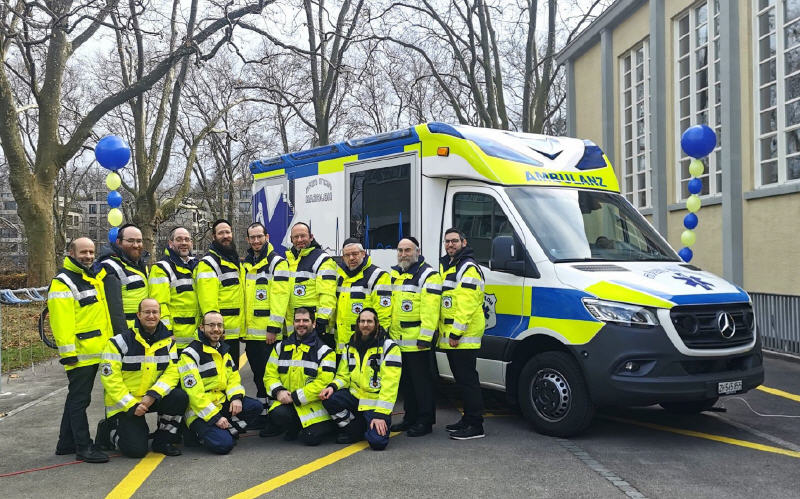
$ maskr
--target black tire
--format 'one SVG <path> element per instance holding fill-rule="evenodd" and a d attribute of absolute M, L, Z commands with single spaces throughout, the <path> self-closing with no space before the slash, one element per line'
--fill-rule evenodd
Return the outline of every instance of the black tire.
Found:
<path fill-rule="evenodd" d="M 520 374 L 518 396 L 520 407 L 526 418 L 539 433 L 559 437 L 568 437 L 576 435 L 586 429 L 592 421 L 595 411 L 595 407 L 591 400 L 587 387 L 579 366 L 568 353 L 552 351 L 539 354 L 529 360 Z"/>
<path fill-rule="evenodd" d="M 57 345 L 49 322 L 49 315 L 48 308 L 46 307 L 40 314 L 38 318 L 38 328 L 40 337 L 47 346 L 53 349 L 57 349 Z"/>
<path fill-rule="evenodd" d="M 720 397 L 715 397 L 708 399 L 695 401 L 673 402 L 663 402 L 659 404 L 664 410 L 676 414 L 695 414 L 709 410 L 715 405 L 719 398 Z"/>

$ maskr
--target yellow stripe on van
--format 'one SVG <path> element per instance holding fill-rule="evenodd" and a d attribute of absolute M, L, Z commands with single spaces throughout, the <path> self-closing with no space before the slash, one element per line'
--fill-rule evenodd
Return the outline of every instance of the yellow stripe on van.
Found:
<path fill-rule="evenodd" d="M 588 343 L 605 324 L 604 322 L 575 320 L 571 319 L 560 319 L 535 316 L 531 316 L 530 321 L 529 328 L 536 328 L 536 327 L 548 329 L 565 338 L 570 345 L 578 345 Z"/>
<path fill-rule="evenodd" d="M 278 176 L 285 175 L 285 169 L 280 169 L 272 171 L 254 174 L 254 179 L 259 180 Z"/>
<path fill-rule="evenodd" d="M 495 311 L 498 314 L 505 314 L 518 316 L 522 315 L 529 316 L 531 309 L 531 297 L 532 295 L 530 287 L 506 285 L 485 285 L 485 293 L 496 296 Z"/>
<path fill-rule="evenodd" d="M 338 172 L 344 170 L 344 164 L 356 161 L 358 160 L 358 155 L 350 155 L 350 156 L 335 158 L 319 162 L 318 165 L 318 174 L 320 175 Z"/>
<path fill-rule="evenodd" d="M 623 302 L 652 307 L 671 309 L 675 304 L 652 295 L 617 284 L 603 281 L 586 287 L 585 291 L 594 295 L 601 299 Z"/>

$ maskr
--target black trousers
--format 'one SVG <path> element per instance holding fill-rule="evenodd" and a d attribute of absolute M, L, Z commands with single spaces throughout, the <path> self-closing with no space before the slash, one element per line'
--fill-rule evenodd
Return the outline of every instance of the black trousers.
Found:
<path fill-rule="evenodd" d="M 413 424 L 420 424 L 428 426 L 435 424 L 435 403 L 433 379 L 431 365 L 432 350 L 402 352 L 402 369 L 399 390 L 403 398 L 404 412 L 403 422 Z"/>
<path fill-rule="evenodd" d="M 256 397 L 264 406 L 262 415 L 266 416 L 267 412 L 268 404 L 267 392 L 264 383 L 264 375 L 267 362 L 275 344 L 268 344 L 263 340 L 245 340 L 245 347 L 248 361 L 250 364 L 253 375 L 253 380 L 257 390 Z"/>
<path fill-rule="evenodd" d="M 136 416 L 126 411 L 115 415 L 116 426 L 111 435 L 112 442 L 117 446 L 123 455 L 134 458 L 144 457 L 148 451 L 148 445 L 149 429 L 144 415 Z M 181 388 L 175 388 L 171 392 L 161 399 L 156 401 L 150 408 L 150 412 L 158 413 L 158 427 L 154 436 L 154 443 L 168 443 L 177 439 L 177 432 L 180 426 L 189 401 L 188 396 Z"/>
<path fill-rule="evenodd" d="M 235 338 L 233 339 L 226 339 L 225 341 L 229 348 L 229 352 L 231 356 L 233 361 L 234 367 L 238 370 L 239 366 L 240 350 L 240 338 Z"/>
<path fill-rule="evenodd" d="M 91 402 L 91 394 L 98 368 L 97 364 L 78 367 L 66 371 L 68 382 L 68 391 L 64 407 L 57 446 L 57 451 L 72 452 L 76 449 L 82 449 L 88 447 L 91 443 L 88 420 L 86 411 Z"/>
<path fill-rule="evenodd" d="M 334 431 L 335 427 L 332 421 L 324 421 L 313 424 L 305 428 L 302 427 L 299 417 L 291 404 L 281 405 L 269 412 L 269 417 L 270 423 L 285 431 L 287 435 L 297 435 L 299 440 L 306 445 L 313 446 L 320 444 L 324 436 Z"/>
<path fill-rule="evenodd" d="M 479 376 L 476 367 L 476 362 L 478 349 L 457 349 L 455 350 L 445 350 L 448 360 L 456 385 L 460 390 L 463 402 L 464 415 L 462 419 L 467 425 L 482 425 L 483 421 L 483 399 L 479 381 Z"/>

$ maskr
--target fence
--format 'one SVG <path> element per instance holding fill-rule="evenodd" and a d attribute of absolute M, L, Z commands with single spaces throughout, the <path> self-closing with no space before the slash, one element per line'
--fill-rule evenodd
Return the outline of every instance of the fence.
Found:
<path fill-rule="evenodd" d="M 749 293 L 752 298 L 758 331 L 761 335 L 764 348 L 794 354 L 800 354 L 800 296 L 770 294 L 764 293 Z"/>
<path fill-rule="evenodd" d="M 39 334 L 38 321 L 46 303 L 46 287 L 40 288 L 0 289 L 0 344 L 2 351 L 0 358 L 0 373 L 4 374 L 25 367 L 32 367 L 43 360 L 56 357 L 56 351 L 48 347 L 41 339 Z"/>

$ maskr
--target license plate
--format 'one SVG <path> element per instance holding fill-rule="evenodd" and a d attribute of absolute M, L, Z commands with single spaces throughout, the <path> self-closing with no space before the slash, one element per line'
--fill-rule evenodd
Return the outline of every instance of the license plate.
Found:
<path fill-rule="evenodd" d="M 718 383 L 718 394 L 731 394 L 736 393 L 742 390 L 742 380 L 735 380 L 737 381 L 722 382 Z"/>

